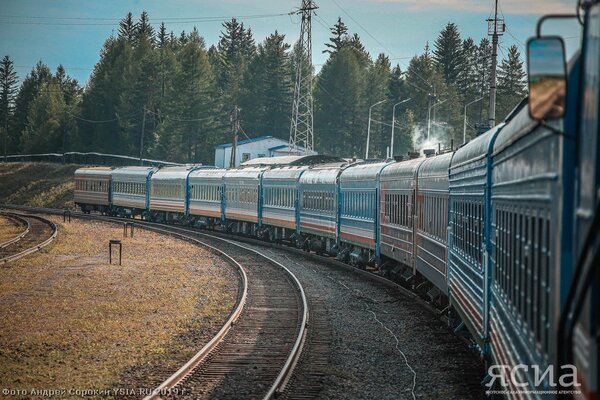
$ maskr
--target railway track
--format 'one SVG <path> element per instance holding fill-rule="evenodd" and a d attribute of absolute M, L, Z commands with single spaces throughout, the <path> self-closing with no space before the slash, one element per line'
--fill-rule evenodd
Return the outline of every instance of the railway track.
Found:
<path fill-rule="evenodd" d="M 163 225 L 134 220 L 126 220 L 138 226 L 157 232 L 176 236 L 204 246 L 219 254 L 239 269 L 242 279 L 242 289 L 235 309 L 217 335 L 176 372 L 165 380 L 146 400 L 156 399 L 203 398 L 258 398 L 269 399 L 283 393 L 292 375 L 303 348 L 308 326 L 308 303 L 301 284 L 285 266 L 255 250 L 230 240 L 175 226 Z M 122 223 L 123 219 L 74 213 L 76 217 Z M 17 207 L 22 210 L 55 214 L 63 214 L 62 210 Z M 24 214 L 28 218 L 40 218 L 35 216 Z"/>
<path fill-rule="evenodd" d="M 41 217 L 33 215 L 16 213 L 11 212 L 2 214 L 25 226 L 25 230 L 18 235 L 0 245 L 0 265 L 16 260 L 37 251 L 51 243 L 57 237 L 57 226 L 51 221 Z"/>

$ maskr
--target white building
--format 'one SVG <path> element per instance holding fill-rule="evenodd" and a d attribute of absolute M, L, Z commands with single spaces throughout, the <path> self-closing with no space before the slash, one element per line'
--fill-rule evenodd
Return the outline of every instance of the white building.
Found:
<path fill-rule="evenodd" d="M 260 157 L 269 157 L 291 155 L 315 155 L 319 153 L 307 150 L 303 147 L 292 148 L 287 141 L 269 136 L 261 136 L 256 138 L 238 141 L 236 150 L 235 165 L 237 167 L 242 163 L 249 160 Z M 231 154 L 232 148 L 232 143 L 215 146 L 215 166 L 222 168 L 226 168 L 230 167 Z"/>

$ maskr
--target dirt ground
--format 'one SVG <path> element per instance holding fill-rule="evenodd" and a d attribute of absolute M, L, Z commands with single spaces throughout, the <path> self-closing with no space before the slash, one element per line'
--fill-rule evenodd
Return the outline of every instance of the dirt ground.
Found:
<path fill-rule="evenodd" d="M 0 243 L 3 243 L 15 237 L 21 233 L 25 228 L 24 226 L 20 226 L 10 219 L 4 216 L 0 215 Z"/>
<path fill-rule="evenodd" d="M 63 223 L 62 218 L 50 217 L 59 225 L 59 234 L 55 243 L 35 254 L 0 267 L 0 387 L 15 389 L 52 389 L 71 388 L 83 390 L 121 388 L 133 383 L 143 385 L 139 373 L 136 379 L 131 378 L 132 372 L 145 365 L 172 363 L 173 372 L 193 354 L 219 329 L 234 305 L 238 288 L 237 276 L 231 267 L 205 250 L 183 241 L 137 229 L 134 238 L 123 238 L 122 226 L 74 219 L 69 223 Z M 108 239 L 120 239 L 123 243 L 123 266 L 108 264 Z"/>

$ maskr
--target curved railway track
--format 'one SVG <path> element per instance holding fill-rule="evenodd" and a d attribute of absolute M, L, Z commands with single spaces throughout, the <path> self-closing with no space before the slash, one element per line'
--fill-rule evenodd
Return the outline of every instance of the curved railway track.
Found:
<path fill-rule="evenodd" d="M 20 258 L 37 251 L 51 243 L 57 237 L 57 226 L 51 221 L 42 217 L 26 214 L 19 214 L 10 212 L 2 214 L 22 224 L 26 227 L 24 231 L 10 240 L 0 244 L 0 265 Z"/>
<path fill-rule="evenodd" d="M 217 335 L 176 372 L 165 380 L 147 399 L 202 398 L 257 398 L 270 399 L 283 392 L 292 375 L 303 348 L 308 326 L 308 305 L 304 290 L 295 276 L 282 264 L 252 249 L 233 241 L 174 226 L 161 225 L 134 220 L 126 221 L 149 230 L 179 237 L 206 247 L 222 256 L 240 271 L 242 286 L 236 307 Z M 73 213 L 76 217 L 122 223 L 123 219 Z M 63 214 L 62 210 L 16 207 L 23 210 L 56 214 Z M 23 214 L 27 217 L 43 219 L 32 215 Z"/>

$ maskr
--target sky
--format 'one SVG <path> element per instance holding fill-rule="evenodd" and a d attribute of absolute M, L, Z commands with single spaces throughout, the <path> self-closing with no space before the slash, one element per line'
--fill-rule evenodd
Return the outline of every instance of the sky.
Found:
<path fill-rule="evenodd" d="M 300 6 L 301 0 L 101 0 L 0 0 L 0 58 L 9 55 L 13 60 L 21 80 L 40 59 L 54 70 L 61 63 L 69 74 L 83 84 L 87 82 L 94 66 L 98 62 L 100 51 L 105 40 L 118 31 L 118 22 L 130 11 L 137 17 L 145 9 L 156 28 L 164 20 L 168 31 L 173 30 L 177 35 L 183 30 L 189 33 L 195 25 L 208 45 L 216 43 L 222 29 L 221 21 L 236 17 L 252 29 L 257 43 L 276 30 L 286 35 L 286 40 L 291 44 L 299 38 L 300 22 L 298 15 L 286 15 Z M 477 42 L 488 34 L 486 20 L 493 12 L 493 0 L 316 0 L 318 9 L 313 20 L 313 62 L 318 70 L 328 57 L 322 53 L 330 36 L 329 29 L 340 16 L 348 27 L 350 33 L 358 33 L 368 51 L 374 56 L 381 52 L 387 54 L 393 63 L 405 69 L 412 57 L 422 52 L 428 41 L 431 47 L 438 33 L 449 21 L 457 24 L 463 38 L 471 37 Z M 500 0 L 499 15 L 504 18 L 508 29 L 500 41 L 499 59 L 506 53 L 509 46 L 517 44 L 524 60 L 527 39 L 534 35 L 536 22 L 541 15 L 548 13 L 574 13 L 575 0 Z M 575 21 L 554 23 L 548 22 L 543 32 L 563 35 L 569 55 L 579 46 L 579 27 Z"/>

